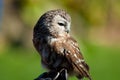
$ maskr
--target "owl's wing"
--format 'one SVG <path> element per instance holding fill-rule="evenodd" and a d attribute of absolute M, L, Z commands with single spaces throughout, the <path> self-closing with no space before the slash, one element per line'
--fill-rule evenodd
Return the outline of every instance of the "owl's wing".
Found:
<path fill-rule="evenodd" d="M 57 53 L 62 55 L 66 57 L 69 62 L 73 65 L 74 69 L 74 71 L 78 73 L 80 76 L 81 77 L 88 77 L 89 79 L 90 80 L 91 80 L 89 72 L 89 67 L 85 62 L 83 57 L 81 53 L 77 43 L 76 40 L 75 40 L 71 37 L 70 37 L 65 40 L 67 41 L 62 41 L 58 42 L 60 41 L 56 42 L 56 45 L 55 43 L 54 47 Z"/>

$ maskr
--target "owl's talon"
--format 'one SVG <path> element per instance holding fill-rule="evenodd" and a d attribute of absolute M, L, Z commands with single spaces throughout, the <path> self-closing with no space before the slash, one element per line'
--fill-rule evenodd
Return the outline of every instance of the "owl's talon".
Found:
<path fill-rule="evenodd" d="M 67 70 L 65 69 L 61 69 L 59 72 L 55 71 L 45 72 L 42 74 L 37 78 L 34 80 L 67 80 Z"/>

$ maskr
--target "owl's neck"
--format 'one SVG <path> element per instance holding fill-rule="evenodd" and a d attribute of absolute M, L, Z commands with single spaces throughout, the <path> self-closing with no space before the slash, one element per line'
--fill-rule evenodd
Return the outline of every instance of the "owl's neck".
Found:
<path fill-rule="evenodd" d="M 58 35 L 46 36 L 45 38 L 45 42 L 46 40 L 48 44 L 51 44 L 56 41 L 61 40 L 59 41 L 67 40 L 65 39 L 71 36 L 68 34 L 64 34 L 66 35 Z"/>
<path fill-rule="evenodd" d="M 61 32 L 60 30 L 58 34 L 58 32 L 50 32 L 50 35 L 55 38 L 59 38 L 68 37 L 69 35 L 69 33 L 65 32 Z"/>

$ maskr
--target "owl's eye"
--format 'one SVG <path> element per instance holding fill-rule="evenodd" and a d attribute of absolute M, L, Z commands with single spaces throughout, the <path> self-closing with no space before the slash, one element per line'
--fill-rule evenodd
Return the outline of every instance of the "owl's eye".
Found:
<path fill-rule="evenodd" d="M 58 25 L 62 26 L 66 26 L 66 23 L 62 21 L 60 21 L 59 20 Z"/>
<path fill-rule="evenodd" d="M 61 26 L 65 26 L 65 24 L 63 23 L 57 23 Z"/>

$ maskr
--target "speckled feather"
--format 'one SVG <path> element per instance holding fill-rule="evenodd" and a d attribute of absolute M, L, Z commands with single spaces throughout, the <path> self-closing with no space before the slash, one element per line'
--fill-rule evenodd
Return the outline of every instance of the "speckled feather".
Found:
<path fill-rule="evenodd" d="M 73 68 L 72 72 L 73 72 L 78 75 L 75 76 L 82 78 L 85 77 L 87 77 L 91 80 L 89 73 L 89 68 L 87 64 L 86 64 L 82 55 L 79 48 L 77 42 L 71 37 L 67 37 L 67 35 L 64 39 L 63 37 L 63 40 L 60 39 L 52 44 L 53 48 L 54 48 L 55 52 L 58 52 L 58 54 L 65 56 L 70 63 L 71 65 L 72 63 Z M 61 50 L 62 48 L 62 52 Z"/>

